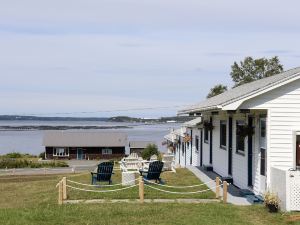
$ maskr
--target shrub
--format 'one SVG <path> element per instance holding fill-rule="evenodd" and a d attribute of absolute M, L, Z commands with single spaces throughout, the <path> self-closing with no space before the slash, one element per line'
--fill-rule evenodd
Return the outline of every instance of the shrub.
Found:
<path fill-rule="evenodd" d="M 4 169 L 7 168 L 41 168 L 48 167 L 46 168 L 57 167 L 68 167 L 68 165 L 66 162 L 62 161 L 58 161 L 44 162 L 42 163 L 30 160 L 24 159 L 22 159 L 18 160 L 14 159 L 7 158 L 5 159 L 0 160 L 0 168 Z"/>
<path fill-rule="evenodd" d="M 143 159 L 148 160 L 149 160 L 152 155 L 154 155 L 159 156 L 160 154 L 156 145 L 154 144 L 149 144 L 142 152 L 141 154 Z"/>
<path fill-rule="evenodd" d="M 44 161 L 45 157 L 45 152 L 41 152 L 38 157 L 43 159 Z"/>
<path fill-rule="evenodd" d="M 9 158 L 22 158 L 22 154 L 18 152 L 11 152 L 13 153 L 8 153 L 5 155 L 4 156 L 4 157 Z"/>
<path fill-rule="evenodd" d="M 280 199 L 279 198 L 277 195 L 277 194 L 267 191 L 264 195 L 263 198 L 264 196 L 264 203 L 267 208 L 269 208 L 269 211 L 272 212 L 277 212 L 279 208 Z"/>

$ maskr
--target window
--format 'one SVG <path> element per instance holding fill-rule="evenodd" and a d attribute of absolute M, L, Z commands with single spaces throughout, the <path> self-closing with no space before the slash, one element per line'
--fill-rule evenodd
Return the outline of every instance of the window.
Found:
<path fill-rule="evenodd" d="M 54 148 L 53 151 L 53 156 L 63 157 L 68 156 L 69 156 L 69 150 L 68 148 L 58 147 L 56 148 Z"/>
<path fill-rule="evenodd" d="M 266 158 L 266 153 L 265 149 L 261 148 L 260 152 L 261 150 L 260 165 L 260 174 L 263 176 L 265 176 L 266 172 L 265 174 L 266 167 L 266 163 L 265 156 Z"/>
<path fill-rule="evenodd" d="M 260 118 L 260 141 L 259 139 L 260 143 L 260 147 L 264 148 L 265 150 L 266 148 L 266 118 Z"/>
<path fill-rule="evenodd" d="M 208 143 L 209 137 L 209 133 L 208 128 L 204 128 L 204 142 L 207 143 Z"/>
<path fill-rule="evenodd" d="M 220 148 L 225 149 L 226 149 L 227 137 L 227 121 L 222 120 L 221 122 L 220 120 Z"/>
<path fill-rule="evenodd" d="M 236 124 L 236 152 L 239 152 L 243 154 L 245 150 L 245 139 L 241 134 L 241 130 L 243 129 L 244 125 L 244 121 L 237 121 Z"/>
<path fill-rule="evenodd" d="M 184 142 L 182 142 L 182 154 L 184 154 Z"/>
<path fill-rule="evenodd" d="M 107 149 L 102 149 L 102 154 L 105 155 L 112 154 L 112 149 L 105 148 Z"/>
<path fill-rule="evenodd" d="M 199 150 L 199 136 L 195 136 L 195 147 L 197 153 Z"/>

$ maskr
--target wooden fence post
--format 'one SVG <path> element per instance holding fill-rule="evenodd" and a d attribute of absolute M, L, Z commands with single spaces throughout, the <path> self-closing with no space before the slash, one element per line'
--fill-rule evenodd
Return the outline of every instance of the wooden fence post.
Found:
<path fill-rule="evenodd" d="M 216 198 L 217 200 L 220 196 L 220 178 L 218 177 L 216 177 Z"/>
<path fill-rule="evenodd" d="M 63 190 L 63 200 L 66 200 L 67 198 L 67 186 L 66 188 L 67 178 L 65 177 L 64 176 L 62 180 Z"/>
<path fill-rule="evenodd" d="M 140 176 L 139 185 L 139 192 L 140 202 L 143 203 L 144 203 L 144 185 L 143 176 Z"/>
<path fill-rule="evenodd" d="M 14 167 L 13 170 L 12 175 L 16 175 L 15 174 L 16 169 Z"/>
<path fill-rule="evenodd" d="M 58 204 L 61 205 L 63 204 L 63 195 L 62 191 L 63 193 L 62 181 L 59 181 L 58 186 Z"/>
<path fill-rule="evenodd" d="M 44 166 L 44 175 L 46 175 L 46 168 Z"/>
<path fill-rule="evenodd" d="M 223 203 L 227 203 L 227 189 L 228 185 L 226 181 L 224 181 L 223 184 Z"/>

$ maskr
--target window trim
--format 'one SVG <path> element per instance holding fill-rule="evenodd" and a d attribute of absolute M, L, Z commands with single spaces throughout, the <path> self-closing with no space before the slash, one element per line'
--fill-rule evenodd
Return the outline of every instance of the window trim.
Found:
<path fill-rule="evenodd" d="M 220 149 L 225 150 L 227 150 L 227 120 L 220 120 Z M 225 138 L 224 136 L 225 140 L 225 145 L 222 145 L 222 125 L 225 125 Z"/>
<path fill-rule="evenodd" d="M 239 125 L 245 125 L 245 121 L 243 120 L 236 120 L 236 124 L 234 125 L 236 125 L 235 129 L 236 127 L 235 135 L 236 141 L 235 139 L 236 145 L 236 154 L 243 156 L 245 156 L 245 137 L 243 140 L 243 150 L 239 149 L 238 148 L 238 140 L 237 129 Z"/>
<path fill-rule="evenodd" d="M 69 148 L 67 147 L 53 147 L 53 156 L 60 157 L 69 157 L 70 153 L 69 152 Z M 63 155 L 57 154 L 57 149 L 64 149 L 64 153 Z M 64 154 L 66 153 L 67 151 L 67 154 Z"/>

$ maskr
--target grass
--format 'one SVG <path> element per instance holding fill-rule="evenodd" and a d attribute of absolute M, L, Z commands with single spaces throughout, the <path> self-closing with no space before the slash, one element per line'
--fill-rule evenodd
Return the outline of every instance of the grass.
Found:
<path fill-rule="evenodd" d="M 139 198 L 138 187 L 116 192 L 104 193 L 99 193 L 83 192 L 76 190 L 68 190 L 68 195 L 70 199 L 97 199 L 101 198 L 106 199 L 135 199 Z M 164 182 L 168 185 L 177 186 L 185 186 L 197 184 L 201 183 L 198 178 L 195 177 L 192 172 L 186 169 L 178 169 L 176 173 L 168 172 L 162 173 L 162 178 Z M 209 191 L 201 193 L 187 195 L 177 194 L 169 194 L 157 191 L 150 188 L 145 185 L 145 198 L 152 199 L 163 198 L 161 199 L 188 198 L 199 198 L 203 199 L 214 198 L 215 196 L 213 192 Z M 166 188 L 151 184 L 148 185 L 165 190 L 175 192 L 191 192 L 208 189 L 209 188 L 205 185 L 193 188 L 183 189 Z M 71 180 L 77 181 L 83 183 L 90 184 L 91 180 L 91 174 L 82 174 L 84 175 L 74 177 L 70 177 Z M 69 183 L 70 185 L 75 186 L 81 188 L 93 190 L 105 190 L 118 189 L 123 187 L 121 186 L 116 186 L 108 188 L 100 187 L 102 188 L 96 187 L 97 188 L 77 185 Z M 121 175 L 120 171 L 116 171 L 116 172 L 112 177 L 113 184 L 121 183 Z"/>
<path fill-rule="evenodd" d="M 262 206 L 246 206 L 242 207 L 234 206 L 229 204 L 225 205 L 221 203 L 199 204 L 180 204 L 176 203 L 170 204 L 163 203 L 139 204 L 130 203 L 114 204 L 87 204 L 65 205 L 61 206 L 57 205 L 57 194 L 56 183 L 64 176 L 52 175 L 47 175 L 43 176 L 26 176 L 0 177 L 0 224 L 11 225 L 31 225 L 70 224 L 74 225 L 89 224 L 121 224 L 125 225 L 130 224 L 189 224 L 194 225 L 205 224 L 209 225 L 230 224 L 234 225 L 241 224 L 245 225 L 256 224 L 260 225 L 267 224 L 300 224 L 299 222 L 288 222 L 289 218 L 291 214 L 271 214 Z M 176 182 L 184 184 L 184 180 L 175 180 L 175 175 L 165 173 L 166 178 L 169 183 Z M 89 181 L 88 175 L 85 174 L 81 175 L 72 175 L 68 178 L 85 181 Z M 185 174 L 187 171 L 183 169 L 179 173 Z M 79 197 L 74 194 L 69 193 L 71 197 Z M 189 179 L 194 180 L 191 176 Z"/>

